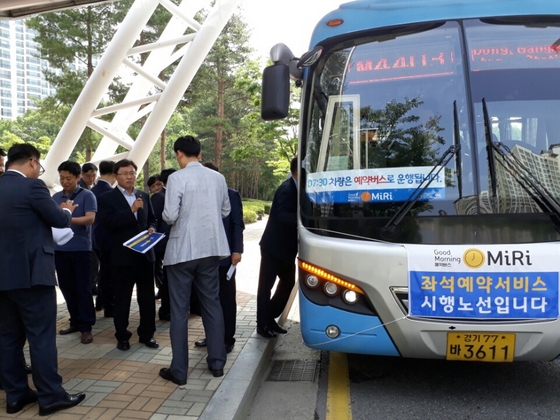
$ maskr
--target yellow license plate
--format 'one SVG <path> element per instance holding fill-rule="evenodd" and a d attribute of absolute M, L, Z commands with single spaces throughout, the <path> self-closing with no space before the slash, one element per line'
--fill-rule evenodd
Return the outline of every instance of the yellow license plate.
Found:
<path fill-rule="evenodd" d="M 446 360 L 494 362 L 512 362 L 514 359 L 515 345 L 515 334 L 511 333 L 499 333 L 457 332 L 449 332 L 447 335 L 447 341 Z"/>

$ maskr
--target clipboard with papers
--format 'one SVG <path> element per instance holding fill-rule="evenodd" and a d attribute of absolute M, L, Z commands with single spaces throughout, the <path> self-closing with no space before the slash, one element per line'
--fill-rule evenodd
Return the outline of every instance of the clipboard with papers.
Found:
<path fill-rule="evenodd" d="M 124 246 L 134 251 L 144 254 L 151 249 L 160 241 L 165 237 L 165 234 L 157 232 L 151 233 L 145 230 L 122 244 Z"/>

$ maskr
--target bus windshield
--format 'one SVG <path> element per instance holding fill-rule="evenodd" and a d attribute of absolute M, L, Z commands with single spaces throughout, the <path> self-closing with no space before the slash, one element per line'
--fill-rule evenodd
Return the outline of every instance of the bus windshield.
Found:
<path fill-rule="evenodd" d="M 303 168 L 300 178 L 302 219 L 304 226 L 362 235 L 371 239 L 414 242 L 446 242 L 445 238 L 421 234 L 418 226 L 437 228 L 436 220 L 460 216 L 474 225 L 485 219 L 506 223 L 516 215 L 530 216 L 544 223 L 540 240 L 557 240 L 551 214 L 560 198 L 560 121 L 557 117 L 560 108 L 560 54 L 560 23 L 540 22 L 531 25 L 510 18 L 506 20 L 473 20 L 441 22 L 427 27 L 396 28 L 389 32 L 372 32 L 350 42 L 345 41 L 326 50 L 310 76 L 305 90 L 310 106 L 304 111 Z M 411 234 L 393 238 L 385 229 L 389 221 L 404 210 L 403 229 Z M 363 231 L 357 228 L 365 218 L 369 222 Z M 503 242 L 522 240 L 513 239 L 499 238 Z M 515 171 L 524 171 L 526 179 Z"/>

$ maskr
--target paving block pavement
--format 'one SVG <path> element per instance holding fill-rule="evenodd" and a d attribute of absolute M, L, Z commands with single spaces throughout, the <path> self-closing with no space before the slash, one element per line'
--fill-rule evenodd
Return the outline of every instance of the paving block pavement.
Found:
<path fill-rule="evenodd" d="M 86 398 L 81 405 L 53 414 L 50 418 L 65 420 L 100 419 L 147 419 L 151 420 L 200 419 L 235 419 L 244 413 L 262 379 L 261 374 L 269 361 L 274 347 L 274 341 L 260 338 L 255 334 L 256 320 L 256 295 L 260 254 L 258 242 L 267 220 L 246 226 L 244 259 L 237 268 L 237 318 L 236 345 L 228 357 L 223 377 L 215 379 L 207 368 L 205 349 L 194 348 L 194 342 L 205 336 L 200 316 L 191 315 L 189 319 L 189 369 L 187 385 L 180 387 L 157 376 L 160 369 L 169 366 L 171 359 L 171 345 L 169 335 L 169 322 L 157 321 L 154 338 L 160 343 L 159 349 L 151 349 L 138 342 L 135 333 L 131 339 L 131 350 L 123 352 L 117 349 L 112 318 L 103 318 L 103 312 L 97 312 L 97 321 L 93 328 L 94 342 L 87 345 L 80 344 L 80 334 L 57 335 L 59 370 L 64 382 L 64 387 L 69 393 L 86 392 Z M 0 390 L 0 419 L 24 418 L 28 419 L 39 418 L 37 403 L 28 405 L 19 413 L 12 415 L 5 414 L 5 394 Z M 65 302 L 58 304 L 57 330 L 68 327 L 68 314 Z M 132 300 L 129 331 L 136 331 L 139 320 L 138 305 Z M 25 360 L 30 361 L 27 347 Z M 34 387 L 30 375 L 29 382 Z"/>

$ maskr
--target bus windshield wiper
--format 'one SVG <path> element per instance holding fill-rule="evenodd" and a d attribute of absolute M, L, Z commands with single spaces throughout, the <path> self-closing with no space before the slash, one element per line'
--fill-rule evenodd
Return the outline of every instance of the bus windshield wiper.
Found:
<path fill-rule="evenodd" d="M 460 147 L 460 132 L 459 127 L 457 105 L 456 99 L 453 103 L 453 110 L 454 132 L 454 143 L 455 147 L 459 149 L 455 155 L 456 161 L 456 172 L 458 184 L 458 187 L 459 199 L 463 198 L 462 197 L 462 170 L 461 153 L 459 153 Z"/>
<path fill-rule="evenodd" d="M 499 154 L 500 158 L 498 161 L 502 167 L 508 171 L 512 176 L 534 201 L 544 213 L 548 213 L 557 231 L 560 233 L 560 204 L 542 183 L 531 172 L 511 151 L 507 146 L 500 142 L 493 142 L 491 138 L 488 112 L 485 99 L 482 100 L 483 107 L 485 131 L 487 134 L 487 147 L 490 175 L 492 181 L 492 196 L 496 199 L 496 179 L 494 151 Z"/>
<path fill-rule="evenodd" d="M 395 229 L 409 211 L 422 196 L 424 192 L 453 157 L 455 155 L 459 153 L 461 147 L 460 144 L 453 144 L 445 151 L 439 161 L 434 165 L 429 173 L 398 209 L 388 222 L 382 229 L 382 233 L 389 234 L 393 233 Z"/>
<path fill-rule="evenodd" d="M 493 152 L 493 145 L 491 129 L 490 121 L 486 103 L 485 98 L 482 99 L 483 116 L 486 144 L 486 149 L 488 161 L 488 165 L 491 191 L 491 197 L 495 200 L 490 200 L 491 205 L 493 208 L 497 195 L 497 183 L 496 179 L 495 158 Z"/>
<path fill-rule="evenodd" d="M 530 170 L 513 154 L 509 148 L 502 143 L 493 143 L 492 147 L 500 156 L 499 162 L 512 176 L 531 197 L 537 204 L 543 212 L 548 213 L 556 229 L 560 234 L 560 204 L 538 178 L 532 174 Z"/>

